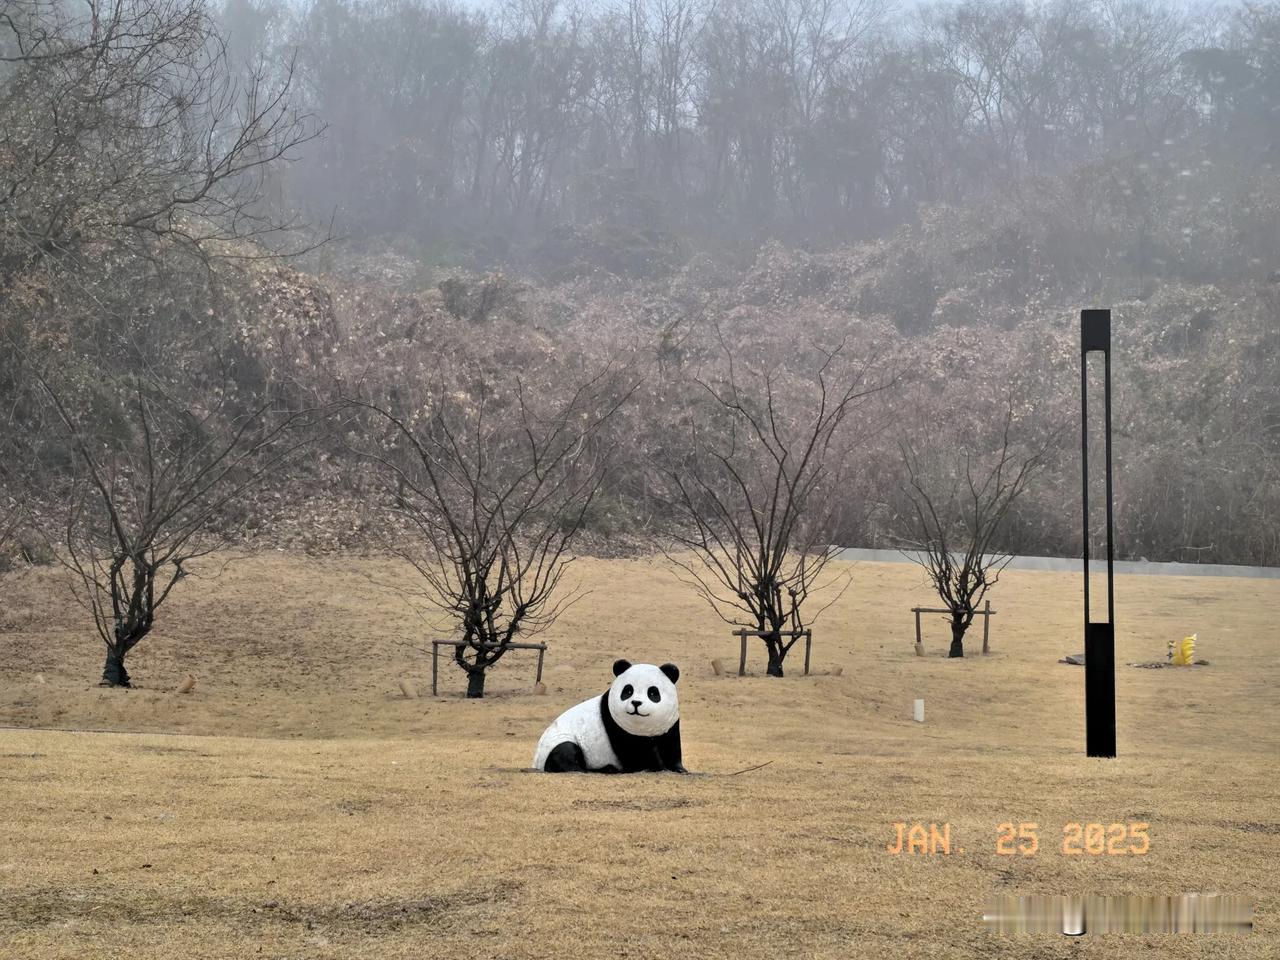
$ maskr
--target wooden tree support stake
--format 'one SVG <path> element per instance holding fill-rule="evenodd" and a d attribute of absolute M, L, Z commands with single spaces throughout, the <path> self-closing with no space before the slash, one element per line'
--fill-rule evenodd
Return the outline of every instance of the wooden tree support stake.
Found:
<path fill-rule="evenodd" d="M 984 618 L 984 624 L 982 654 L 985 656 L 989 654 L 989 640 L 990 618 L 991 614 L 990 607 L 990 600 L 985 601 Z"/>
<path fill-rule="evenodd" d="M 503 644 L 487 644 L 458 640 L 437 639 L 432 641 L 432 696 L 438 696 L 438 653 L 441 646 L 463 647 L 468 646 L 490 649 L 501 647 L 508 649 L 523 649 L 538 650 L 538 657 L 535 680 L 535 693 L 538 685 L 542 683 L 542 678 L 546 648 L 546 643 L 522 643 L 514 642 Z"/>
<path fill-rule="evenodd" d="M 744 629 L 734 630 L 733 635 L 740 637 L 740 658 L 738 676 L 744 676 L 746 663 L 748 637 L 762 637 L 771 636 L 796 638 L 803 637 L 805 641 L 804 675 L 809 675 L 811 653 L 812 631 L 808 629 L 800 631 L 770 631 L 748 630 Z"/>
<path fill-rule="evenodd" d="M 925 649 L 922 641 L 921 614 L 951 614 L 952 610 L 940 608 L 917 608 L 911 608 L 915 618 L 915 630 L 916 634 L 915 649 L 916 656 L 925 656 Z M 975 611 L 974 615 L 984 617 L 983 646 L 982 653 L 986 656 L 989 652 L 989 641 L 990 617 L 996 615 L 997 611 L 991 609 L 990 601 L 986 600 L 983 610 Z"/>

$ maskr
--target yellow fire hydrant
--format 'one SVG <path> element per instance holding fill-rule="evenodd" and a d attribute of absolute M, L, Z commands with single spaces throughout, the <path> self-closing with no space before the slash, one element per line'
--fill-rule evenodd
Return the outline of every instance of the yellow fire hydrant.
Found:
<path fill-rule="evenodd" d="M 1194 652 L 1195 644 L 1198 634 L 1194 634 L 1179 641 L 1168 640 L 1168 651 L 1167 658 L 1172 665 L 1192 665 L 1194 661 Z"/>

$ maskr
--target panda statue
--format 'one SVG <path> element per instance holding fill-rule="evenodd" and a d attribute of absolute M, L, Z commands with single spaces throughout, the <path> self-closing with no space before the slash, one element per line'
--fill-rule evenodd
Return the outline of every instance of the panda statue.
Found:
<path fill-rule="evenodd" d="M 621 773 L 656 771 L 687 772 L 682 764 L 677 690 L 678 668 L 674 665 L 633 664 L 621 658 L 613 664 L 614 679 L 607 693 L 580 703 L 561 714 L 543 733 L 534 752 L 533 767 L 538 771 Z"/>

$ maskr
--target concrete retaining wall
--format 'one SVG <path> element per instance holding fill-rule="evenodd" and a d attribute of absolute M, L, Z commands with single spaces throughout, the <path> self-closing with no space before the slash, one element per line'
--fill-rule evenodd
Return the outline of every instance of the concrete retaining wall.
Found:
<path fill-rule="evenodd" d="M 1252 567 L 1218 564 L 1160 563 L 1141 561 L 1115 561 L 1114 568 L 1116 575 L 1202 576 L 1280 579 L 1280 567 Z M 1082 573 L 1082 560 L 1078 558 L 1031 557 L 1014 557 L 1007 569 Z M 912 562 L 909 554 L 894 550 L 874 550 L 855 548 L 840 548 L 836 554 L 837 559 L 850 561 L 889 562 Z M 1091 558 L 1090 572 L 1105 574 L 1105 558 Z"/>

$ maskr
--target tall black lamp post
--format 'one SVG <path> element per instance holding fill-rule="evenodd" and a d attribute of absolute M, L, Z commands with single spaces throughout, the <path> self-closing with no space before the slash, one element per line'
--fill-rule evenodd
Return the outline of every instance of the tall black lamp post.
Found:
<path fill-rule="evenodd" d="M 1111 435 L 1110 309 L 1086 309 L 1081 312 L 1082 487 L 1083 513 L 1083 551 L 1085 642 L 1086 745 L 1087 756 L 1114 758 L 1116 754 L 1114 632 L 1113 513 Z M 1089 511 L 1088 420 L 1088 392 L 1087 359 L 1091 351 L 1102 351 L 1104 360 L 1104 407 L 1107 588 L 1107 616 L 1105 622 L 1094 622 L 1091 616 L 1089 567 L 1090 551 Z"/>

